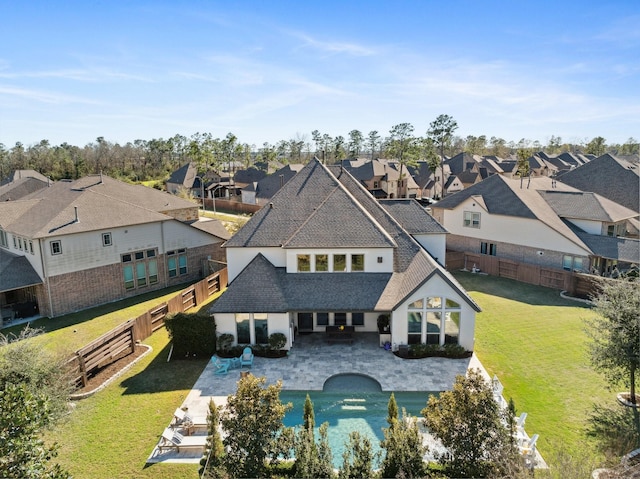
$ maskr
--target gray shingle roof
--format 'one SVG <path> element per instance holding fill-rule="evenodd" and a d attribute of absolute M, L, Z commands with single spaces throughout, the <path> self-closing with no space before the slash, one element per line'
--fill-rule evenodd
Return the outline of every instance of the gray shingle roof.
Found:
<path fill-rule="evenodd" d="M 603 258 L 614 259 L 619 261 L 640 264 L 640 240 L 636 239 L 595 235 L 587 233 L 575 228 L 577 234 L 582 240 L 588 246 L 595 256 L 599 256 Z"/>
<path fill-rule="evenodd" d="M 414 199 L 386 199 L 384 200 L 379 200 L 381 206 L 409 233 L 413 235 L 418 234 L 440 234 L 447 233 L 447 230 L 434 218 Z"/>
<path fill-rule="evenodd" d="M 640 165 L 628 162 L 609 154 L 605 154 L 582 165 L 558 176 L 558 180 L 580 190 L 594 192 L 619 204 L 631 209 L 636 212 L 640 212 Z"/>
<path fill-rule="evenodd" d="M 255 185 L 256 197 L 259 198 L 268 199 L 274 196 L 276 192 L 304 167 L 300 164 L 290 164 L 292 165 L 287 165 L 272 174 L 265 177 L 257 181 Z"/>
<path fill-rule="evenodd" d="M 200 218 L 199 220 L 192 223 L 189 225 L 195 228 L 210 234 L 224 240 L 228 240 L 231 236 L 231 235 L 221 222 L 213 219 L 205 218 Z"/>
<path fill-rule="evenodd" d="M 214 304 L 211 312 L 258 311 L 323 311 L 331 304 L 330 310 L 360 310 L 364 311 L 393 309 L 434 274 L 440 275 L 456 289 L 472 307 L 479 311 L 479 307 L 464 290 L 402 227 L 367 191 L 353 176 L 339 166 L 324 167 L 318 160 L 312 160 L 272 198 L 273 207 L 268 205 L 259 210 L 247 224 L 226 243 L 227 247 L 365 247 L 393 247 L 394 255 L 393 273 L 286 273 L 285 268 L 276 268 L 260 254 L 236 277 L 227 290 Z"/>
<path fill-rule="evenodd" d="M 54 183 L 50 187 L 41 189 L 21 200 L 2 203 L 0 210 L 0 224 L 4 229 L 31 238 L 38 238 L 147 223 L 173 219 L 167 213 L 176 210 L 195 207 L 193 203 L 170 194 L 142 186 L 124 183 L 102 175 L 83 177 L 75 181 L 62 181 Z M 76 221 L 76 211 L 77 206 L 78 221 Z"/>
<path fill-rule="evenodd" d="M 566 191 L 549 190 L 538 192 L 542 197 L 560 217 L 564 218 L 583 219 L 607 222 L 616 222 L 635 217 L 638 213 L 594 193 L 577 191 L 570 192 Z"/>
<path fill-rule="evenodd" d="M 49 181 L 43 181 L 37 178 L 29 177 L 24 177 L 0 186 L 0 202 L 12 200 L 17 200 L 29 195 L 38 190 L 47 187 Z"/>
<path fill-rule="evenodd" d="M 29 262 L 26 257 L 16 255 L 0 247 L 0 292 L 10 291 L 16 289 L 43 283 L 41 279 Z"/>
<path fill-rule="evenodd" d="M 197 169 L 195 163 L 191 162 L 184 165 L 177 170 L 173 172 L 167 182 L 168 183 L 178 184 L 188 188 L 194 187 L 194 182 L 196 178 L 197 174 Z M 197 186 L 199 187 L 199 183 Z"/>

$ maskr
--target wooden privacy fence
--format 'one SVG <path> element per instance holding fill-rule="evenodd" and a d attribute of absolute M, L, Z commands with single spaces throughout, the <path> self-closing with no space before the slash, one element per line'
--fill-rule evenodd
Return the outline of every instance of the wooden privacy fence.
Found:
<path fill-rule="evenodd" d="M 446 265 L 448 270 L 465 269 L 471 271 L 474 265 L 484 273 L 495 276 L 504 277 L 527 283 L 551 288 L 566 291 L 573 295 L 577 293 L 577 284 L 581 290 L 588 288 L 585 280 L 577 278 L 578 274 L 569 271 L 514 261 L 494 256 L 463 252 L 448 252 L 446 254 Z"/>
<path fill-rule="evenodd" d="M 134 352 L 136 343 L 145 339 L 157 330 L 163 327 L 166 316 L 170 313 L 179 313 L 184 312 L 203 303 L 212 295 L 226 287 L 228 278 L 226 267 L 183 290 L 168 301 L 160 304 L 134 319 L 128 320 L 77 351 L 73 357 L 68 360 L 68 365 L 71 369 L 76 387 L 81 388 L 86 386 L 88 379 L 92 373 L 101 368 L 107 366 L 124 355 Z"/>

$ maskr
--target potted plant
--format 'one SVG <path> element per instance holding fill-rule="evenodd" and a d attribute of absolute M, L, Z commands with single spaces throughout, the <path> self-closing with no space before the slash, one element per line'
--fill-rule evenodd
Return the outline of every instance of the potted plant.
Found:
<path fill-rule="evenodd" d="M 389 315 L 386 314 L 382 314 L 378 316 L 377 321 L 377 326 L 380 334 L 388 334 L 390 331 L 390 320 Z"/>

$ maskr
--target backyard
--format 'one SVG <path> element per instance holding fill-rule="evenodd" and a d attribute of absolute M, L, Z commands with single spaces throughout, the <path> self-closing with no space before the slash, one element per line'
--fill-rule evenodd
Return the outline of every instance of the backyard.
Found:
<path fill-rule="evenodd" d="M 490 374 L 497 374 L 504 386 L 504 397 L 514 399 L 517 409 L 528 413 L 527 432 L 540 434 L 539 450 L 551 464 L 556 452 L 578 450 L 589 453 L 593 450 L 583 434 L 587 415 L 593 402 L 613 401 L 613 394 L 606 390 L 604 380 L 590 369 L 584 346 L 583 319 L 590 314 L 589 309 L 579 303 L 562 299 L 557 291 L 514 282 L 504 279 L 456 272 L 457 278 L 484 310 L 477 316 L 476 335 L 476 353 Z M 163 328 L 146 340 L 154 349 L 117 381 L 93 396 L 78 402 L 66 421 L 47 437 L 62 444 L 57 460 L 77 478 L 137 477 L 170 478 L 195 477 L 198 466 L 193 464 L 159 464 L 147 466 L 145 462 L 176 407 L 180 405 L 206 365 L 204 361 L 167 361 L 169 346 L 167 333 Z M 95 337 L 102 333 L 103 316 L 86 312 L 76 317 L 76 323 L 67 317 L 47 321 L 52 331 L 41 338 L 49 345 L 60 341 L 45 338 L 65 329 L 64 337 L 75 338 L 82 328 L 92 328 L 96 323 Z M 138 314 L 125 309 L 112 321 L 114 326 Z M 106 317 L 119 314 L 111 310 Z M 57 328 L 56 322 L 65 326 Z"/>

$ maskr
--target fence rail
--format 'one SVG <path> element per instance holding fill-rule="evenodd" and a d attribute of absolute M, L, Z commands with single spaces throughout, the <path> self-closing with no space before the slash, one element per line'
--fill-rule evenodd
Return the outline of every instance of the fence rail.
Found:
<path fill-rule="evenodd" d="M 586 274 L 573 272 L 515 261 L 488 255 L 481 255 L 476 253 L 447 251 L 446 256 L 446 267 L 450 270 L 466 269 L 471 271 L 474 266 L 481 271 L 490 275 L 504 277 L 527 283 L 565 291 L 572 295 L 587 298 L 596 292 L 597 287 L 593 276 Z"/>
<path fill-rule="evenodd" d="M 164 320 L 168 314 L 184 312 L 203 303 L 212 295 L 226 287 L 228 276 L 225 268 L 184 289 L 168 301 L 155 306 L 151 309 L 134 319 L 128 320 L 77 351 L 67 362 L 72 374 L 72 380 L 77 388 L 81 388 L 87 385 L 88 380 L 95 371 L 110 364 L 124 355 L 134 352 L 136 343 L 145 339 L 153 333 L 164 326 Z"/>

